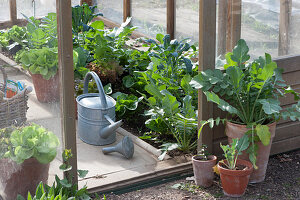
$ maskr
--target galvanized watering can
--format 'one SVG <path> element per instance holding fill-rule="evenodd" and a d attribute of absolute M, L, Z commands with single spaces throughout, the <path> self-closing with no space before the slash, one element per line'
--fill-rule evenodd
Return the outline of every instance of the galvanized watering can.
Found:
<path fill-rule="evenodd" d="M 101 82 L 98 76 L 95 72 L 88 72 L 85 77 L 84 82 L 84 87 L 83 94 L 76 98 L 77 103 L 78 119 L 78 132 L 80 139 L 86 143 L 94 145 L 106 145 L 115 142 L 116 138 L 116 129 L 120 127 L 123 121 L 114 122 L 115 118 L 115 108 L 116 102 L 112 97 L 105 95 L 103 87 Z M 95 80 L 99 93 L 88 93 L 88 84 L 91 78 Z"/>

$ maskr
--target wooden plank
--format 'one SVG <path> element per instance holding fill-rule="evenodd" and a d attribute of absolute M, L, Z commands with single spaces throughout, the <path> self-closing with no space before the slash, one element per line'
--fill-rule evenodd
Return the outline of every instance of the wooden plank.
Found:
<path fill-rule="evenodd" d="M 24 26 L 28 23 L 27 22 L 25 19 L 17 19 L 15 22 L 9 21 L 0 22 L 0 25 L 1 29 L 4 29 L 12 27 L 13 25 Z"/>
<path fill-rule="evenodd" d="M 284 140 L 273 142 L 271 149 L 271 155 L 273 155 L 289 151 L 293 150 L 298 149 L 300 148 L 300 136 L 296 136 L 298 137 L 294 137 Z"/>
<path fill-rule="evenodd" d="M 199 11 L 199 72 L 208 69 L 215 69 L 215 57 L 216 35 L 216 0 L 200 0 Z M 207 120 L 213 116 L 213 107 L 212 103 L 208 103 L 204 94 L 199 89 L 198 96 L 198 128 L 201 120 Z M 203 130 L 203 132 L 198 140 L 198 151 L 202 144 L 208 145 L 208 151 L 211 152 L 213 151 L 212 143 L 213 139 L 213 130 L 206 126 Z"/>
<path fill-rule="evenodd" d="M 291 72 L 282 74 L 282 78 L 286 81 L 286 83 L 290 85 L 291 84 L 300 84 L 300 69 L 298 71 Z M 299 69 L 300 67 L 300 66 L 299 64 Z"/>
<path fill-rule="evenodd" d="M 167 34 L 171 35 L 170 36 L 172 40 L 173 39 L 175 38 L 175 34 L 176 18 L 176 0 L 167 0 L 167 21 L 166 19 L 167 25 Z"/>
<path fill-rule="evenodd" d="M 131 17 L 131 0 L 123 0 L 123 22 L 125 22 L 128 17 Z"/>
<path fill-rule="evenodd" d="M 10 9 L 10 21 L 14 24 L 17 20 L 17 9 L 16 0 L 11 0 L 9 1 Z"/>
<path fill-rule="evenodd" d="M 86 3 L 90 6 L 94 5 L 93 4 L 93 0 L 80 0 L 80 5 L 84 4 L 85 3 Z"/>
<path fill-rule="evenodd" d="M 282 124 L 278 124 L 276 130 L 276 134 L 274 140 L 273 140 L 274 142 L 284 140 L 286 139 L 295 137 L 300 136 L 300 122 L 298 121 L 293 122 L 291 121 L 292 122 Z M 300 149 L 300 146 L 299 147 Z"/>
<path fill-rule="evenodd" d="M 223 59 L 226 52 L 226 37 L 227 19 L 227 0 L 222 0 L 218 2 L 218 29 L 217 34 L 218 32 L 217 39 L 217 56 L 222 56 Z"/>
<path fill-rule="evenodd" d="M 236 45 L 241 36 L 241 0 L 232 0 L 232 10 L 231 15 L 232 13 L 232 17 L 231 30 L 232 28 L 231 35 L 232 33 L 231 40 L 231 49 L 233 49 Z"/>
<path fill-rule="evenodd" d="M 299 64 L 300 62 L 300 55 L 295 55 L 291 56 L 282 56 L 278 58 L 274 59 L 274 60 L 279 68 L 283 68 L 284 69 L 284 73 L 296 71 L 300 70 Z"/>
<path fill-rule="evenodd" d="M 74 85 L 73 55 L 72 27 L 72 19 L 71 4 L 71 0 L 56 0 L 57 12 L 57 21 L 58 41 L 58 45 L 60 85 L 60 103 L 61 109 L 62 131 L 63 141 L 65 149 L 71 149 L 73 156 L 68 163 L 72 165 L 72 169 L 69 174 L 65 174 L 65 176 L 72 176 L 73 183 L 78 183 L 77 170 L 77 158 L 76 135 L 75 113 L 75 109 L 74 92 L 75 94 Z"/>
<path fill-rule="evenodd" d="M 280 8 L 279 27 L 279 39 L 278 54 L 279 56 L 284 55 L 288 55 L 289 51 L 290 42 L 289 35 L 290 23 L 291 19 L 292 5 L 292 1 L 290 0 L 280 0 Z"/>

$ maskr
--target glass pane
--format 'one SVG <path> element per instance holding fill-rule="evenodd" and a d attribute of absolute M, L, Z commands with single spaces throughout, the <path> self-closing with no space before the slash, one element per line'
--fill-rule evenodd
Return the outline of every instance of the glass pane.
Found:
<path fill-rule="evenodd" d="M 138 31 L 150 36 L 155 37 L 157 33 L 160 33 L 165 34 L 166 32 L 166 0 L 154 0 L 150 1 L 138 0 L 132 0 L 132 25 L 136 26 L 138 27 Z"/>
<path fill-rule="evenodd" d="M 292 55 L 296 54 L 300 54 L 300 27 L 299 29 L 300 21 L 300 0 L 293 0 L 292 3 L 291 23 L 290 26 L 290 48 L 288 54 Z"/>
<path fill-rule="evenodd" d="M 199 0 L 185 0 L 181 1 L 176 1 L 176 38 L 178 39 L 191 38 L 193 42 L 197 42 L 198 41 L 199 33 Z"/>
<path fill-rule="evenodd" d="M 98 8 L 99 12 L 103 13 L 103 16 L 108 19 L 114 21 L 112 22 L 122 23 L 123 19 L 123 1 L 121 0 L 100 0 L 102 1 L 98 1 Z"/>
<path fill-rule="evenodd" d="M 10 19 L 9 6 L 9 0 L 0 0 L 0 21 L 6 21 Z"/>
<path fill-rule="evenodd" d="M 268 0 L 255 0 L 257 1 L 249 0 L 242 0 L 242 19 L 241 38 L 245 39 L 250 49 L 250 54 L 252 58 L 256 58 L 259 56 L 264 55 L 265 52 L 270 53 L 274 57 L 278 57 L 278 48 L 279 26 L 279 19 L 280 1 Z"/>

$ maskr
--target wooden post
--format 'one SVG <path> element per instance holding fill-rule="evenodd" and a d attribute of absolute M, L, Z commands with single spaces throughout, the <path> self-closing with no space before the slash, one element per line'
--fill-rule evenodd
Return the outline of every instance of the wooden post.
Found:
<path fill-rule="evenodd" d="M 215 55 L 216 33 L 216 0 L 200 0 L 199 11 L 199 72 L 208 69 L 215 69 Z M 212 103 L 208 103 L 204 94 L 199 89 L 198 96 L 198 129 L 201 120 L 207 120 L 213 116 L 213 107 Z M 202 144 L 207 145 L 209 153 L 213 151 L 212 147 L 213 137 L 213 130 L 207 126 L 202 130 L 201 136 L 198 140 L 198 150 L 200 149 Z"/>
<path fill-rule="evenodd" d="M 125 22 L 128 17 L 131 17 L 131 0 L 123 0 L 123 22 Z"/>
<path fill-rule="evenodd" d="M 228 0 L 227 3 L 227 21 L 226 38 L 226 52 L 228 52 L 232 50 L 231 44 L 232 38 L 232 0 Z"/>
<path fill-rule="evenodd" d="M 278 54 L 279 56 L 286 55 L 289 53 L 289 42 L 290 44 L 289 37 L 289 32 L 291 16 L 292 8 L 292 0 L 280 0 L 280 10 L 279 29 L 279 39 Z"/>
<path fill-rule="evenodd" d="M 62 130 L 63 144 L 65 149 L 71 149 L 73 156 L 69 161 L 69 164 L 72 165 L 72 170 L 64 176 L 71 176 L 74 184 L 78 182 L 77 171 L 77 158 L 76 135 L 75 117 L 74 84 L 73 54 L 72 27 L 72 19 L 71 4 L 71 0 L 56 0 L 57 12 L 57 20 L 58 42 L 58 54 L 59 64 L 60 86 L 60 102 L 61 110 Z"/>
<path fill-rule="evenodd" d="M 231 35 L 232 33 L 231 40 L 231 50 L 235 47 L 238 41 L 241 37 L 241 3 L 242 5 L 241 0 L 232 0 L 232 24 L 231 29 L 232 27 Z"/>
<path fill-rule="evenodd" d="M 219 0 L 218 11 L 218 25 L 217 48 L 217 56 L 220 56 L 221 54 L 222 58 L 223 58 L 226 52 L 226 39 L 227 13 L 227 0 Z"/>
<path fill-rule="evenodd" d="M 169 34 L 172 40 L 173 39 L 175 38 L 175 34 L 176 18 L 176 0 L 167 0 L 167 21 L 166 19 L 167 23 L 167 34 Z"/>
<path fill-rule="evenodd" d="M 13 23 L 11 24 L 15 24 L 15 23 L 17 20 L 17 9 L 16 0 L 11 0 L 9 1 L 10 9 L 10 21 Z"/>
<path fill-rule="evenodd" d="M 241 36 L 241 0 L 228 0 L 228 15 L 227 20 L 228 18 L 227 25 L 227 39 L 226 44 L 227 42 L 226 48 L 227 52 L 232 50 L 237 43 Z"/>

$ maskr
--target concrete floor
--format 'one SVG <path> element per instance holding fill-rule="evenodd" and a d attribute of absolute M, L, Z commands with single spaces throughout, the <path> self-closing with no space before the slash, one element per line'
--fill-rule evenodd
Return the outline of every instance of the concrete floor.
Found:
<path fill-rule="evenodd" d="M 77 136 L 77 151 L 78 169 L 87 170 L 89 171 L 86 178 L 79 180 L 79 186 L 87 185 L 91 191 L 103 191 L 132 184 L 138 181 L 142 181 L 159 176 L 177 172 L 187 168 L 191 170 L 191 162 L 183 158 L 170 159 L 169 157 L 163 161 L 159 161 L 157 158 L 160 153 L 158 150 L 121 128 L 117 129 L 117 140 L 112 146 L 122 140 L 123 136 L 127 135 L 133 140 L 135 150 L 133 158 L 129 160 L 117 153 L 112 153 L 108 155 L 104 155 L 101 150 L 104 146 L 95 146 L 84 143 Z M 62 145 L 61 123 L 60 112 L 60 106 L 58 102 L 54 103 L 41 103 L 37 101 L 34 90 L 29 95 L 27 118 L 28 122 L 33 122 L 43 126 L 54 133 L 59 137 Z M 23 81 L 28 86 L 33 87 L 30 76 L 25 72 L 11 60 L 1 54 L 0 55 L 0 60 L 1 60 L 15 67 L 7 67 L 6 70 L 9 79 Z M 62 173 L 58 168 L 62 161 L 61 154 L 62 148 L 60 146 L 56 159 L 50 163 L 50 173 L 48 183 L 53 184 L 55 174 L 57 174 L 61 177 Z M 0 76 L 0 80 L 2 83 L 2 76 Z"/>

